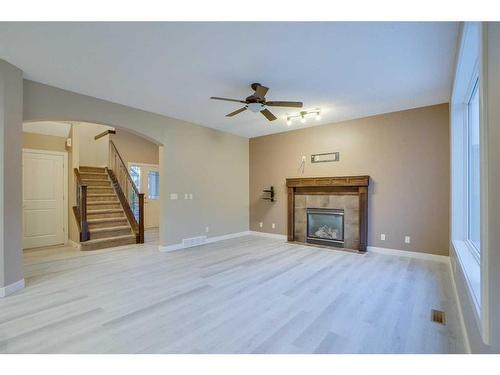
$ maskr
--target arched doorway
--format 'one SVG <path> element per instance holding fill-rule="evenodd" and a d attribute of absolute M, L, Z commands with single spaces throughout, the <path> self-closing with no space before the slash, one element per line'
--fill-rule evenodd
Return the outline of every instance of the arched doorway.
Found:
<path fill-rule="evenodd" d="M 124 128 L 95 123 L 64 120 L 66 121 L 26 121 L 23 126 L 23 150 L 38 150 L 37 155 L 45 153 L 66 152 L 67 163 L 65 200 L 62 204 L 66 206 L 65 244 L 71 244 L 86 250 L 92 250 L 132 243 L 133 239 L 129 234 L 129 224 L 138 242 L 153 241 L 158 238 L 158 229 L 161 224 L 159 214 L 161 198 L 159 184 L 160 166 L 159 149 L 161 145 L 149 137 Z M 61 244 L 61 236 L 52 236 L 55 240 L 47 242 L 48 236 L 44 233 L 52 231 L 60 224 L 51 218 L 59 217 L 52 211 L 42 215 L 43 211 L 35 211 L 28 204 L 23 204 L 24 232 L 25 243 L 29 243 L 28 247 L 32 247 Z M 25 173 L 24 180 L 30 188 L 25 191 L 35 196 L 39 195 L 58 184 L 47 175 L 56 175 L 49 165 L 48 173 Z M 144 174 L 131 177 L 130 173 L 135 166 L 150 165 L 149 170 Z M 40 165 L 31 154 L 25 153 L 31 156 L 23 163 L 24 169 L 29 169 L 31 165 Z M 66 133 L 61 134 L 56 131 L 57 126 L 66 127 Z M 145 226 L 145 235 L 137 230 L 142 222 Z M 53 150 L 54 145 L 63 143 L 62 150 Z M 85 193 L 85 202 L 82 200 Z"/>

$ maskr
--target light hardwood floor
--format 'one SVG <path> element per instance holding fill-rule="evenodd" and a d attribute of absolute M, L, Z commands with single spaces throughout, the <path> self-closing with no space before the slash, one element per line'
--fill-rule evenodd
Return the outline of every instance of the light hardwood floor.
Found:
<path fill-rule="evenodd" d="M 159 252 L 155 242 L 84 253 L 64 247 L 25 252 L 26 289 L 0 301 L 0 353 L 346 353 L 456 353 L 464 350 L 448 265 L 443 263 L 370 253 L 362 255 L 285 243 L 279 240 L 253 236 L 248 236 L 168 253 Z M 429 321 L 432 308 L 446 311 L 448 323 L 444 326 Z"/>

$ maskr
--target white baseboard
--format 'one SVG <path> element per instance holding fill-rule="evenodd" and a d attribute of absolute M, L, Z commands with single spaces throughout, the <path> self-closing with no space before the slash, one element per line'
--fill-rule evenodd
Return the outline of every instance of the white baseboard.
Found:
<path fill-rule="evenodd" d="M 367 252 L 380 253 L 380 254 L 389 255 L 409 257 L 419 259 L 423 259 L 437 261 L 447 263 L 451 262 L 449 256 L 444 256 L 432 254 L 424 253 L 409 251 L 394 249 L 378 247 L 371 246 L 367 246 Z"/>
<path fill-rule="evenodd" d="M 15 292 L 24 288 L 25 286 L 25 282 L 24 278 L 12 284 L 11 284 L 4 287 L 0 287 L 0 298 L 6 297 L 7 296 Z"/>
<path fill-rule="evenodd" d="M 249 231 L 249 234 L 264 237 L 278 239 L 286 241 L 288 236 L 279 234 L 263 232 L 255 231 Z"/>
<path fill-rule="evenodd" d="M 208 237 L 205 242 L 197 246 L 199 246 L 224 240 L 245 236 L 250 234 L 250 232 L 248 231 L 244 231 L 242 232 L 238 232 L 225 235 L 218 236 L 212 237 Z M 159 246 L 159 250 L 165 252 L 174 251 L 184 249 L 188 247 L 184 246 L 182 242 L 176 244 L 165 246 Z"/>
<path fill-rule="evenodd" d="M 81 250 L 81 244 L 71 240 L 68 240 L 67 243 L 67 245 L 71 246 L 79 250 Z"/>

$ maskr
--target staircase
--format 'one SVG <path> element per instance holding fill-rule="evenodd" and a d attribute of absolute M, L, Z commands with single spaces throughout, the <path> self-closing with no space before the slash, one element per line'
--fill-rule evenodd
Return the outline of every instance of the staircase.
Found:
<path fill-rule="evenodd" d="M 90 239 L 86 241 L 81 241 L 81 250 L 93 250 L 136 243 L 136 236 L 133 231 L 120 201 L 105 168 L 82 166 L 79 169 L 79 175 L 81 180 L 87 187 L 87 203 L 86 208 L 89 237 Z"/>

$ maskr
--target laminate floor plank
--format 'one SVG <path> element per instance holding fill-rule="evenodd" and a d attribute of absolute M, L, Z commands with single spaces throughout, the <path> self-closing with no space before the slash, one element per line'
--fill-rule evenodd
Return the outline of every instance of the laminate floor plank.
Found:
<path fill-rule="evenodd" d="M 0 353 L 461 353 L 465 350 L 449 266 L 437 261 L 368 253 L 363 255 L 284 242 L 280 240 L 251 235 L 171 252 L 158 252 L 156 231 L 148 231 L 148 243 L 86 252 L 63 246 L 29 250 L 24 252 L 24 265 L 26 288 L 0 301 Z M 430 321 L 431 308 L 446 312 L 446 325 L 440 325 Z"/>

